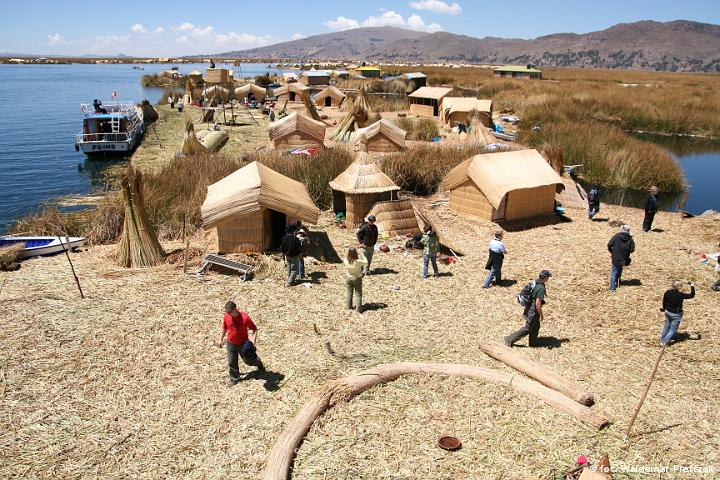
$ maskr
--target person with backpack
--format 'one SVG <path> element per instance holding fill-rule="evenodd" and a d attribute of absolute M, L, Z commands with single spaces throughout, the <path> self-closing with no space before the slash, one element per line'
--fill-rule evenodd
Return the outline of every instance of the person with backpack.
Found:
<path fill-rule="evenodd" d="M 542 270 L 539 275 L 538 279 L 530 282 L 525 286 L 518 296 L 518 301 L 524 306 L 523 316 L 525 323 L 520 329 L 503 339 L 506 346 L 512 347 L 514 343 L 528 335 L 528 346 L 532 347 L 537 346 L 537 340 L 541 323 L 544 319 L 544 315 L 542 307 L 545 303 L 546 289 L 546 285 L 549 279 L 552 275 L 550 271 L 546 270 Z"/>
<path fill-rule="evenodd" d="M 300 256 L 302 252 L 302 246 L 295 233 L 297 226 L 294 224 L 288 226 L 287 231 L 281 242 L 281 251 L 287 266 L 288 274 L 286 282 L 286 286 L 291 286 L 294 284 L 299 272 L 299 266 Z"/>
<path fill-rule="evenodd" d="M 430 224 L 424 226 L 424 233 L 420 241 L 420 242 L 423 247 L 423 270 L 422 279 L 428 279 L 428 264 L 432 263 L 435 278 L 440 275 L 439 274 L 437 263 L 437 254 L 439 250 L 439 240 L 436 232 L 432 228 Z"/>
<path fill-rule="evenodd" d="M 257 354 L 255 345 L 257 336 L 257 328 L 247 313 L 239 310 L 234 302 L 228 301 L 225 306 L 225 311 L 221 328 L 221 337 L 218 345 L 221 349 L 225 344 L 227 351 L 227 358 L 228 362 L 231 386 L 237 384 L 240 379 L 240 375 L 238 361 L 238 356 L 246 364 L 250 366 L 255 366 L 259 372 L 264 372 L 265 368 L 263 363 Z"/>
<path fill-rule="evenodd" d="M 357 234 L 357 238 L 363 251 L 364 256 L 367 260 L 367 264 L 363 273 L 369 275 L 371 271 L 370 267 L 374 252 L 374 247 L 377 242 L 379 234 L 376 224 L 375 226 L 376 218 L 373 214 L 367 217 L 367 221 L 362 224 L 358 230 Z"/>
<path fill-rule="evenodd" d="M 648 196 L 645 203 L 645 213 L 643 223 L 643 231 L 647 232 L 651 230 L 653 221 L 658 209 L 658 194 L 659 190 L 657 186 L 651 186 Z"/>
<path fill-rule="evenodd" d="M 349 247 L 346 257 L 343 261 L 346 273 L 345 281 L 347 294 L 346 297 L 346 308 L 350 311 L 353 307 L 353 297 L 355 297 L 356 303 L 356 308 L 358 313 L 362 313 L 363 304 L 362 301 L 362 292 L 363 270 L 367 264 L 366 258 L 353 247 Z"/>
<path fill-rule="evenodd" d="M 611 262 L 610 291 L 615 291 L 619 285 L 623 270 L 623 267 L 630 264 L 630 254 L 634 252 L 635 248 L 635 244 L 630 232 L 630 228 L 627 224 L 621 226 L 621 231 L 614 235 L 609 241 L 607 245 L 608 250 L 611 254 Z"/>
<path fill-rule="evenodd" d="M 600 208 L 601 186 L 596 183 L 592 187 L 588 192 L 588 215 L 590 220 L 593 220 L 593 217 L 599 212 Z"/>
<path fill-rule="evenodd" d="M 662 306 L 660 310 L 665 313 L 665 323 L 661 334 L 660 341 L 661 346 L 668 345 L 676 333 L 682 319 L 683 311 L 683 303 L 684 299 L 692 299 L 695 295 L 695 288 L 693 282 L 687 282 L 691 290 L 689 294 L 681 292 L 683 282 L 678 280 L 672 281 L 672 288 L 667 290 L 664 294 Z"/>
<path fill-rule="evenodd" d="M 489 247 L 489 256 L 486 264 L 485 269 L 489 271 L 481 288 L 489 288 L 492 280 L 495 279 L 495 285 L 501 285 L 501 271 L 505 253 L 507 253 L 507 249 L 502 241 L 503 235 L 503 230 L 497 230 L 490 242 Z"/>

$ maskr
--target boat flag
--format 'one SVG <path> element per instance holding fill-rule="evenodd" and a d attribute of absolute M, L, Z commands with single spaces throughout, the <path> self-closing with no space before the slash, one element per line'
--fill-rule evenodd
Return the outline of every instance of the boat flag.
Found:
<path fill-rule="evenodd" d="M 114 89 L 111 96 L 113 99 L 117 97 L 117 93 Z"/>

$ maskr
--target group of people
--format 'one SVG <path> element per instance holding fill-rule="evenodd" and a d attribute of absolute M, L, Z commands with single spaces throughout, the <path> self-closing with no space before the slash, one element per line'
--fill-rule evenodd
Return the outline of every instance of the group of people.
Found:
<path fill-rule="evenodd" d="M 656 186 L 652 186 L 649 191 L 644 204 L 644 216 L 642 228 L 644 232 L 649 232 L 652 228 L 653 221 L 658 209 L 658 200 L 659 188 Z M 600 201 L 602 193 L 602 185 L 595 183 L 587 193 L 588 207 L 588 216 L 591 221 L 599 213 L 600 207 Z"/>

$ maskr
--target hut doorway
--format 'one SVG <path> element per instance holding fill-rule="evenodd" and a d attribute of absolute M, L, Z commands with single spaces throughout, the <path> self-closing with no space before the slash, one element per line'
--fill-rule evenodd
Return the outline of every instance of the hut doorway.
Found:
<path fill-rule="evenodd" d="M 289 101 L 295 101 L 296 94 L 294 93 L 296 92 L 289 92 Z"/>
<path fill-rule="evenodd" d="M 273 210 L 269 210 L 269 220 L 268 224 L 269 230 L 269 245 L 271 249 L 279 248 L 287 229 L 287 218 L 286 214 Z"/>
<path fill-rule="evenodd" d="M 332 189 L 332 200 L 333 210 L 335 214 L 342 212 L 347 215 L 346 208 L 346 200 L 344 192 Z"/>
<path fill-rule="evenodd" d="M 330 96 L 326 96 L 324 100 L 324 106 L 326 107 L 330 107 L 332 103 L 332 99 Z"/>

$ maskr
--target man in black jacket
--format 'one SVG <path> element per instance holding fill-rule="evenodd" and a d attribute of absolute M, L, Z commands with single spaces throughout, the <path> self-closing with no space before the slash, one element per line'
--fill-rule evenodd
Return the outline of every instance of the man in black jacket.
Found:
<path fill-rule="evenodd" d="M 294 283 L 299 272 L 299 265 L 302 248 L 301 244 L 295 233 L 296 225 L 292 225 L 288 226 L 286 235 L 283 238 L 281 244 L 281 250 L 288 269 L 288 277 L 286 282 L 286 286 L 292 286 Z"/>
<path fill-rule="evenodd" d="M 378 229 L 375 224 L 376 220 L 375 216 L 371 215 L 367 217 L 367 222 L 362 224 L 357 233 L 357 238 L 361 245 L 364 251 L 364 255 L 367 260 L 367 265 L 364 270 L 364 274 L 370 274 L 370 267 L 374 251 L 374 247 L 378 239 Z"/>
<path fill-rule="evenodd" d="M 635 244 L 633 239 L 630 234 L 630 227 L 627 225 L 622 225 L 622 230 L 611 238 L 607 245 L 608 250 L 611 254 L 611 264 L 610 291 L 615 291 L 620 282 L 622 274 L 623 267 L 630 264 L 630 255 L 635 249 Z"/>
<path fill-rule="evenodd" d="M 643 231 L 647 232 L 651 230 L 654 217 L 658 209 L 658 194 L 659 190 L 657 186 L 652 186 L 649 193 L 645 203 L 645 214 L 643 222 Z"/>

